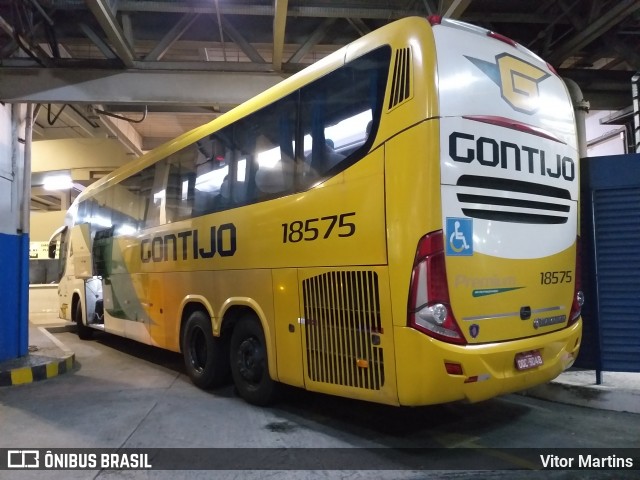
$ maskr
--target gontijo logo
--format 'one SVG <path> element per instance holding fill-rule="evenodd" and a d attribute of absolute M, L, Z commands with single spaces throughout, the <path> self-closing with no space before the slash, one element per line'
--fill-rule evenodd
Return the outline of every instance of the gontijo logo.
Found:
<path fill-rule="evenodd" d="M 527 114 L 534 114 L 539 109 L 539 84 L 551 75 L 537 66 L 506 53 L 496 55 L 494 63 L 471 57 L 464 56 L 470 61 L 494 82 L 500 88 L 502 97 L 514 110 Z"/>

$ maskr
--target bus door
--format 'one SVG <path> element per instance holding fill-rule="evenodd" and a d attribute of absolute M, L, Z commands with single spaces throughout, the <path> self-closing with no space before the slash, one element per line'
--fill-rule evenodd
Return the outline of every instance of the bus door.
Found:
<path fill-rule="evenodd" d="M 93 265 L 95 274 L 93 282 L 87 282 L 86 290 L 87 304 L 87 324 L 96 326 L 101 325 L 104 329 L 104 310 L 105 304 L 110 305 L 112 297 L 110 281 L 111 265 L 110 259 L 112 247 L 113 227 L 96 232 L 94 239 L 92 251 L 93 251 Z"/>
<path fill-rule="evenodd" d="M 56 278 L 58 285 L 58 294 L 59 318 L 70 320 L 69 286 L 66 277 L 67 274 L 66 269 L 67 265 L 69 226 L 62 226 L 55 231 L 49 239 L 48 252 L 48 259 L 58 259 L 58 266 Z"/>
<path fill-rule="evenodd" d="M 65 319 L 71 320 L 74 314 L 71 310 L 71 300 L 74 293 L 80 294 L 82 299 L 81 304 L 87 323 L 91 325 L 94 315 L 96 302 L 102 296 L 102 290 L 99 278 L 95 277 L 90 247 L 91 237 L 89 224 L 80 224 L 72 227 L 69 231 L 68 241 L 69 245 L 60 250 L 68 248 L 68 260 L 65 265 L 64 274 L 60 278 L 58 291 L 61 313 Z"/>
<path fill-rule="evenodd" d="M 146 343 L 158 343 L 150 341 L 149 334 L 151 310 L 163 312 L 160 303 L 162 295 L 162 286 L 157 276 L 151 275 L 136 275 L 131 273 L 123 253 L 129 243 L 125 240 L 114 239 L 114 231 L 116 227 L 112 227 L 96 232 L 93 245 L 94 265 L 95 273 L 100 279 L 103 303 L 98 302 L 92 315 L 94 326 L 103 323 L 105 331 L 117 334 Z"/>

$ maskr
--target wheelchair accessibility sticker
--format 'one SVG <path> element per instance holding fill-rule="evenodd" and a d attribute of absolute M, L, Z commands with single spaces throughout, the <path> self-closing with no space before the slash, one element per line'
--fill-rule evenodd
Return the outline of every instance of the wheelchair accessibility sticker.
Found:
<path fill-rule="evenodd" d="M 446 235 L 447 240 L 446 245 L 446 255 L 451 256 L 473 256 L 473 226 L 472 219 L 466 218 L 446 217 Z"/>

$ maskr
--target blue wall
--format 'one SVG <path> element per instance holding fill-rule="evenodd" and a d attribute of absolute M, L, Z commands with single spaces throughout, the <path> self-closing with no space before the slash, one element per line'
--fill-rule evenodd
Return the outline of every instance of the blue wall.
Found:
<path fill-rule="evenodd" d="M 29 239 L 28 235 L 12 235 L 0 233 L 0 361 L 19 357 L 28 354 L 28 265 Z"/>
<path fill-rule="evenodd" d="M 584 322 L 583 345 L 576 365 L 607 371 L 640 371 L 640 154 L 585 158 L 582 163 L 582 231 L 583 249 L 583 285 L 587 297 L 583 317 Z"/>

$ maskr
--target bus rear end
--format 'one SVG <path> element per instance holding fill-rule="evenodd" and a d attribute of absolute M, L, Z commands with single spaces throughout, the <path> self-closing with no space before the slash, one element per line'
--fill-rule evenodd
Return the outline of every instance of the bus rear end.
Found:
<path fill-rule="evenodd" d="M 460 400 L 477 401 L 547 382 L 571 366 L 578 352 L 581 334 L 580 308 L 582 304 L 577 257 L 579 170 L 573 109 L 564 83 L 545 62 L 508 38 L 459 22 L 442 20 L 433 25 L 437 59 L 437 83 L 439 91 L 440 173 L 442 229 L 426 234 L 417 246 L 409 293 L 408 326 L 428 338 L 426 347 L 417 344 L 407 349 L 415 354 L 409 361 L 401 353 L 398 360 L 412 363 L 406 375 L 399 372 L 400 404 L 416 404 Z"/>

